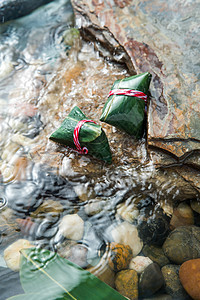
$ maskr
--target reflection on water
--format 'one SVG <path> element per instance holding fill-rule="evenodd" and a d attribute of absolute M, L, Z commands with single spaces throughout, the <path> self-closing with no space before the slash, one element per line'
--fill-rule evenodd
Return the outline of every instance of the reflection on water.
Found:
<path fill-rule="evenodd" d="M 138 237 L 137 226 L 143 240 L 158 245 L 162 244 L 169 231 L 169 220 L 160 206 L 160 200 L 167 201 L 163 194 L 162 187 L 157 191 L 150 180 L 156 169 L 148 158 L 144 138 L 138 142 L 107 124 L 102 125 L 108 137 L 113 157 L 113 163 L 109 166 L 88 156 L 82 156 L 69 149 L 55 144 L 47 138 L 61 123 L 73 106 L 78 105 L 89 118 L 98 121 L 110 88 L 115 80 L 129 75 L 122 66 L 103 60 L 90 44 L 81 41 L 78 31 L 72 28 L 73 22 L 72 10 L 69 1 L 57 0 L 21 19 L 0 26 L 0 108 L 0 179 L 0 225 L 0 266 L 5 267 L 3 252 L 6 247 L 18 239 L 28 239 L 35 245 L 57 251 L 61 255 L 82 266 L 89 269 L 112 286 L 113 274 L 108 273 L 107 262 L 110 255 L 110 243 L 114 241 L 122 244 L 127 242 L 133 251 L 138 238 L 138 254 L 143 244 Z M 165 183 L 165 192 L 169 186 L 171 192 L 178 193 L 176 186 L 171 186 L 170 181 Z M 64 227 L 68 229 L 64 233 L 61 224 L 66 220 Z M 131 232 L 129 242 L 124 238 L 129 235 L 127 231 Z M 124 220 L 128 225 L 119 227 Z M 4 291 L 6 297 L 11 294 Z M 13 295 L 18 293 L 13 289 Z M 134 235 L 136 240 L 131 240 Z"/>

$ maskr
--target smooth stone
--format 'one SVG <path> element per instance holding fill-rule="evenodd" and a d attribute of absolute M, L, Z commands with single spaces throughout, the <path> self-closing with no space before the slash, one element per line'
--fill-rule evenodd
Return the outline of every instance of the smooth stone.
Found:
<path fill-rule="evenodd" d="M 156 263 L 152 263 L 141 273 L 139 281 L 139 293 L 140 297 L 147 297 L 151 296 L 159 290 L 161 289 L 161 288 L 164 284 L 164 278 L 160 269 L 159 265 Z"/>
<path fill-rule="evenodd" d="M 113 288 L 115 287 L 115 273 L 109 266 L 107 261 L 107 257 L 106 255 L 102 257 L 97 265 L 93 267 L 87 269 L 87 271 L 88 271 L 110 286 Z"/>
<path fill-rule="evenodd" d="M 196 212 L 199 214 L 200 214 L 200 201 L 199 201 L 195 199 L 196 200 L 191 200 L 190 203 L 191 208 Z"/>
<path fill-rule="evenodd" d="M 137 256 L 135 257 L 131 260 L 129 265 L 129 269 L 133 269 L 134 270 L 139 274 L 141 274 L 145 269 L 147 267 L 154 262 L 148 257 L 142 256 Z"/>
<path fill-rule="evenodd" d="M 149 257 L 152 261 L 156 263 L 161 267 L 162 267 L 170 263 L 169 259 L 166 257 L 164 253 L 162 248 L 154 245 L 145 245 L 142 251 L 145 256 Z"/>
<path fill-rule="evenodd" d="M 116 274 L 115 285 L 118 292 L 129 299 L 133 300 L 137 300 L 138 298 L 138 276 L 136 271 L 134 270 L 122 270 Z"/>
<path fill-rule="evenodd" d="M 163 213 L 162 209 L 155 210 L 154 207 L 148 206 L 150 207 L 144 208 L 143 207 L 140 211 L 141 214 L 144 213 L 142 220 L 139 219 L 138 230 L 140 238 L 143 240 L 144 244 L 152 244 L 160 246 L 162 245 L 169 233 L 169 217 Z"/>
<path fill-rule="evenodd" d="M 176 228 L 181 226 L 194 225 L 194 216 L 193 212 L 191 208 L 187 203 L 183 202 L 184 203 L 180 203 L 177 208 L 174 209 L 171 220 L 170 221 L 170 229 L 172 230 Z"/>
<path fill-rule="evenodd" d="M 20 252 L 22 249 L 34 247 L 28 240 L 22 239 L 20 239 L 13 243 L 4 250 L 4 259 L 8 268 L 9 268 L 14 271 L 19 271 L 20 267 Z"/>
<path fill-rule="evenodd" d="M 127 269 L 129 265 L 130 261 L 132 257 L 132 251 L 130 247 L 131 246 L 115 243 L 111 243 L 110 246 L 110 254 L 108 258 L 108 262 L 109 266 L 113 271 L 117 272 L 121 270 Z"/>
<path fill-rule="evenodd" d="M 125 221 L 132 223 L 137 218 L 139 214 L 139 210 L 136 208 L 134 203 L 132 203 L 128 205 L 126 203 L 122 203 L 117 206 L 117 212 L 116 217 L 120 217 Z"/>
<path fill-rule="evenodd" d="M 55 217 L 55 218 L 61 214 L 59 213 L 62 213 L 64 209 L 62 205 L 61 205 L 59 201 L 54 201 L 50 199 L 49 200 L 45 200 L 34 212 L 32 212 L 30 216 L 33 218 L 37 218 L 42 219 L 47 218 L 45 217 L 50 216 L 53 218 Z"/>
<path fill-rule="evenodd" d="M 182 264 L 179 271 L 179 277 L 182 284 L 187 293 L 195 300 L 200 300 L 200 279 L 199 281 L 200 275 L 200 259 L 193 259 L 188 261 L 187 261 Z"/>
<path fill-rule="evenodd" d="M 137 227 L 127 222 L 124 222 L 120 224 L 111 231 L 111 234 L 114 240 L 114 242 L 126 245 L 129 245 L 132 250 L 133 257 L 137 256 L 140 252 L 142 250 L 143 244 L 142 240 L 139 238 L 138 233 Z"/>
<path fill-rule="evenodd" d="M 178 299 L 185 300 L 189 299 L 189 296 L 184 289 L 180 281 L 179 276 L 179 272 L 180 266 L 178 265 L 174 265 L 170 264 L 165 266 L 161 269 L 165 282 L 165 289 L 168 294 L 174 299 Z"/>
<path fill-rule="evenodd" d="M 67 215 L 63 217 L 59 225 L 59 232 L 65 237 L 69 239 L 76 240 L 78 240 L 82 239 L 84 231 L 84 223 L 83 219 L 78 216 L 78 214 L 70 214 L 72 215 Z"/>
<path fill-rule="evenodd" d="M 191 259 L 195 259 L 200 257 L 200 227 L 194 226 L 181 226 L 172 231 L 167 238 L 164 244 L 163 245 L 163 250 L 165 254 L 169 259 L 172 262 L 176 264 L 181 264 L 186 261 Z"/>
<path fill-rule="evenodd" d="M 37 0 L 31 1 L 27 0 L 19 1 L 17 0 L 13 2 L 12 0 L 2 0 L 0 3 L 0 23 L 4 23 L 11 20 L 22 17 L 29 14 L 30 13 L 34 10 L 43 5 L 48 3 L 52 1 L 53 0 Z"/>
<path fill-rule="evenodd" d="M 101 213 L 101 211 L 103 207 L 103 201 L 97 200 L 89 200 L 87 204 L 85 206 L 85 212 L 88 216 L 92 216 L 98 214 L 100 211 Z"/>
<path fill-rule="evenodd" d="M 58 254 L 63 257 L 74 263 L 78 265 L 82 268 L 84 268 L 88 266 L 87 258 L 87 254 L 88 250 L 86 246 L 82 244 L 77 244 L 74 242 L 70 242 L 72 243 L 66 243 L 68 244 L 64 245 L 58 249 Z"/>

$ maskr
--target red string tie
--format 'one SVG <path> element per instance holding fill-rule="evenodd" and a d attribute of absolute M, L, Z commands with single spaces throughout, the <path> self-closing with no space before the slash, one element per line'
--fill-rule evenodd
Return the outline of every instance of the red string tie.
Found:
<path fill-rule="evenodd" d="M 81 154 L 86 154 L 88 153 L 88 149 L 85 147 L 81 148 L 81 146 L 79 140 L 79 132 L 81 128 L 82 125 L 87 122 L 91 122 L 96 124 L 97 123 L 91 120 L 81 120 L 81 122 L 80 120 L 74 129 L 73 138 L 73 140 L 75 145 L 77 149 L 77 152 Z"/>
<path fill-rule="evenodd" d="M 110 97 L 112 95 L 123 95 L 136 97 L 142 99 L 146 102 L 147 102 L 147 95 L 140 91 L 128 89 L 115 89 L 110 91 L 108 97 Z"/>

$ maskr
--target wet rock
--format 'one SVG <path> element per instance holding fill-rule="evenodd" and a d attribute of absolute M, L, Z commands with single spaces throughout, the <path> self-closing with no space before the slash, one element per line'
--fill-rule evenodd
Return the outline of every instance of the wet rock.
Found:
<path fill-rule="evenodd" d="M 152 263 L 141 273 L 139 281 L 139 293 L 140 297 L 147 297 L 151 296 L 156 292 L 162 287 L 164 283 L 164 279 L 162 273 L 158 264 L 154 263 Z"/>
<path fill-rule="evenodd" d="M 125 63 L 132 74 L 151 70 L 153 77 L 151 85 L 151 99 L 148 111 L 148 132 L 147 141 L 149 154 L 156 156 L 154 161 L 158 166 L 167 165 L 171 165 L 180 173 L 179 179 L 184 179 L 181 190 L 184 196 L 184 190 L 187 185 L 188 199 L 192 194 L 194 198 L 199 191 L 199 172 L 191 167 L 200 165 L 199 155 L 200 143 L 198 122 L 199 118 L 198 97 L 199 83 L 192 85 L 193 95 L 187 93 L 191 88 L 191 77 L 198 82 L 199 68 L 195 56 L 190 53 L 198 53 L 198 45 L 194 30 L 199 25 L 195 13 L 199 7 L 197 3 L 192 7 L 189 2 L 179 2 L 178 9 L 174 2 L 158 4 L 156 0 L 151 4 L 146 1 L 142 1 L 138 4 L 133 1 L 115 1 L 115 5 L 109 0 L 103 4 L 98 1 L 72 0 L 72 4 L 82 29 L 83 36 L 88 40 L 94 40 L 96 48 L 109 59 L 116 60 Z M 183 75 L 183 81 L 178 75 Z M 187 52 L 187 60 L 184 59 Z M 183 171 L 183 163 L 186 166 Z"/>
<path fill-rule="evenodd" d="M 0 23 L 4 23 L 11 20 L 24 16 L 30 13 L 37 8 L 52 1 L 53 0 L 43 0 L 31 1 L 31 2 L 28 0 L 17 1 L 13 2 L 12 0 L 2 0 L 0 6 Z"/>
<path fill-rule="evenodd" d="M 33 212 L 29 215 L 34 219 L 43 219 L 47 217 L 53 219 L 57 220 L 57 219 L 63 211 L 64 209 L 62 205 L 61 205 L 59 201 L 54 201 L 50 199 L 49 199 L 47 200 L 46 200 Z"/>
<path fill-rule="evenodd" d="M 17 212 L 21 215 L 27 214 L 28 211 L 36 209 L 42 202 L 44 200 L 39 197 L 40 191 L 38 188 L 37 184 L 34 182 L 28 181 L 24 181 L 26 182 L 18 182 L 7 186 L 5 190 L 5 194 L 8 202 L 8 206 Z"/>
<path fill-rule="evenodd" d="M 179 299 L 186 300 L 190 298 L 189 296 L 184 289 L 180 281 L 179 276 L 179 272 L 180 266 L 176 265 L 169 264 L 169 265 L 164 266 L 161 270 L 164 277 L 165 283 L 165 289 L 168 294 L 174 299 Z"/>
<path fill-rule="evenodd" d="M 98 264 L 95 266 L 88 269 L 87 270 L 96 276 L 101 280 L 113 288 L 115 287 L 115 272 L 112 270 L 110 268 L 107 261 L 107 254 L 105 254 L 100 260 Z"/>
<path fill-rule="evenodd" d="M 104 205 L 103 201 L 99 200 L 89 200 L 87 204 L 85 206 L 85 212 L 88 216 L 92 216 L 99 213 L 102 209 L 103 207 L 103 203 Z"/>
<path fill-rule="evenodd" d="M 130 261 L 132 257 L 132 251 L 130 247 L 130 246 L 120 244 L 116 243 L 111 243 L 110 246 L 110 255 L 108 263 L 110 268 L 114 271 L 117 272 L 121 270 L 127 269 L 129 265 Z"/>
<path fill-rule="evenodd" d="M 127 222 L 124 222 L 120 224 L 111 231 L 111 234 L 115 242 L 118 243 L 125 245 L 129 245 L 132 251 L 133 257 L 140 253 L 141 250 L 143 246 L 143 243 L 141 239 L 139 238 L 138 233 L 137 227 Z"/>
<path fill-rule="evenodd" d="M 190 203 L 190 205 L 193 210 L 194 211 L 198 213 L 199 215 L 200 213 L 200 201 L 199 201 L 195 199 L 196 200 L 191 200 Z"/>
<path fill-rule="evenodd" d="M 183 226 L 177 228 L 170 233 L 165 242 L 163 245 L 163 250 L 165 254 L 170 260 L 171 261 L 176 264 L 181 264 L 186 261 L 192 259 L 198 258 L 200 255 L 200 228 L 196 226 Z"/>
<path fill-rule="evenodd" d="M 59 233 L 63 235 L 65 237 L 69 239 L 75 240 L 79 240 L 83 237 L 84 229 L 84 222 L 82 218 L 80 218 L 77 214 L 73 214 L 71 215 L 67 215 L 63 217 L 59 225 Z"/>
<path fill-rule="evenodd" d="M 26 176 L 26 180 L 13 183 L 5 185 L 5 196 L 8 202 L 8 207 L 9 207 L 16 211 L 19 216 L 23 216 L 36 210 L 43 202 L 45 197 L 50 197 L 60 201 L 64 209 L 71 209 L 72 203 L 73 203 L 79 200 L 70 182 L 62 177 L 55 174 L 51 170 L 40 164 L 31 164 L 27 170 Z"/>
<path fill-rule="evenodd" d="M 8 297 L 14 296 L 18 294 L 23 294 L 24 292 L 24 291 L 21 285 L 20 280 L 19 273 L 13 271 L 8 268 L 6 268 L 0 267 L 0 282 L 1 282 L 0 286 L 0 290 L 1 300 L 5 300 L 9 298 Z"/>
<path fill-rule="evenodd" d="M 166 257 L 162 248 L 154 245 L 145 245 L 142 251 L 145 256 L 149 257 L 152 261 L 156 263 L 161 267 L 162 267 L 170 263 L 169 258 L 168 260 L 167 255 Z"/>
<path fill-rule="evenodd" d="M 139 235 L 145 244 L 151 244 L 158 245 L 158 246 L 162 245 L 169 233 L 169 217 L 164 214 L 163 213 L 160 209 L 154 212 L 154 208 L 147 210 L 149 209 L 144 208 L 141 210 L 140 208 L 140 213 L 142 214 L 144 209 L 144 216 L 139 218 L 139 222 L 138 229 Z"/>
<path fill-rule="evenodd" d="M 23 239 L 19 239 L 4 250 L 4 258 L 7 265 L 11 270 L 15 271 L 19 271 L 20 259 L 20 251 L 25 248 L 29 248 L 34 247 L 28 240 Z"/>
<path fill-rule="evenodd" d="M 200 292 L 199 294 L 200 288 L 200 284 L 199 280 L 200 274 L 200 259 L 193 259 L 183 263 L 180 268 L 179 273 L 180 280 L 183 286 L 186 291 L 192 298 L 192 299 L 199 300 L 200 298 Z"/>
<path fill-rule="evenodd" d="M 76 264 L 83 268 L 85 268 L 88 266 L 87 257 L 88 248 L 83 244 L 77 244 L 77 243 L 72 241 L 70 242 L 68 241 L 67 243 L 60 246 L 58 250 L 58 254 L 63 257 Z"/>
<path fill-rule="evenodd" d="M 180 203 L 177 208 L 175 208 L 170 221 L 170 229 L 172 230 L 176 228 L 181 226 L 194 225 L 194 217 L 193 212 L 189 205 L 187 203 L 183 202 L 184 203 Z"/>
<path fill-rule="evenodd" d="M 136 271 L 134 270 L 123 270 L 119 272 L 118 272 L 116 276 L 115 283 L 116 288 L 119 292 L 121 294 L 129 299 L 133 300 L 137 300 L 138 298 L 138 276 Z"/>
<path fill-rule="evenodd" d="M 131 260 L 129 265 L 129 269 L 131 269 L 135 270 L 138 274 L 142 273 L 145 269 L 147 267 L 154 262 L 149 258 L 144 256 L 137 256 L 135 257 Z"/>
<path fill-rule="evenodd" d="M 128 222 L 133 223 L 134 220 L 137 219 L 137 218 L 139 214 L 139 210 L 137 208 L 134 204 L 135 203 L 128 205 L 126 203 L 122 203 L 117 206 L 117 216 L 120 216 L 123 220 Z"/>

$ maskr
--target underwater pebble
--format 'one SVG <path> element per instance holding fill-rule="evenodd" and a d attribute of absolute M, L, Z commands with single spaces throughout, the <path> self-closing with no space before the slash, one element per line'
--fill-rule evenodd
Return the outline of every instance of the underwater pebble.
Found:
<path fill-rule="evenodd" d="M 191 200 L 190 203 L 191 208 L 196 212 L 199 214 L 200 214 L 200 201 L 196 200 Z"/>
<path fill-rule="evenodd" d="M 72 215 L 67 215 L 63 217 L 59 225 L 59 232 L 65 237 L 69 239 L 75 240 L 79 240 L 83 237 L 84 229 L 84 221 L 76 214 L 70 214 Z"/>
<path fill-rule="evenodd" d="M 60 246 L 58 249 L 58 254 L 63 257 L 74 263 L 78 265 L 82 268 L 86 268 L 88 266 L 87 257 L 88 248 L 83 244 L 77 244 L 76 242 L 72 241 L 69 242 Z"/>
<path fill-rule="evenodd" d="M 145 244 L 152 244 L 160 246 L 162 245 L 169 233 L 169 217 L 164 214 L 162 210 L 158 210 L 155 212 L 152 211 L 152 209 L 145 209 L 145 216 L 144 216 L 142 221 L 139 220 L 138 229 L 139 235 Z"/>
<path fill-rule="evenodd" d="M 127 205 L 124 203 L 117 205 L 117 216 L 120 216 L 123 220 L 131 223 L 136 219 L 137 219 L 138 215 L 139 215 L 139 211 L 135 206 L 134 204 Z"/>
<path fill-rule="evenodd" d="M 160 269 L 159 265 L 156 263 L 152 263 L 141 273 L 139 281 L 139 293 L 140 297 L 147 297 L 151 296 L 159 290 L 164 284 L 164 278 Z"/>
<path fill-rule="evenodd" d="M 20 239 L 18 240 L 9 246 L 4 250 L 4 259 L 8 268 L 9 268 L 14 271 L 19 271 L 20 265 L 20 251 L 25 248 L 29 248 L 34 247 L 28 240 L 22 239 Z"/>
<path fill-rule="evenodd" d="M 137 300 L 138 298 L 138 276 L 136 271 L 134 270 L 123 270 L 119 272 L 118 272 L 116 276 L 115 285 L 118 292 L 129 299 L 133 300 Z"/>
<path fill-rule="evenodd" d="M 169 259 L 166 257 L 164 253 L 162 248 L 154 245 L 145 245 L 142 250 L 143 254 L 148 257 L 154 262 L 155 262 L 161 267 L 162 267 L 170 263 Z"/>
<path fill-rule="evenodd" d="M 184 288 L 191 297 L 196 300 L 200 300 L 200 280 L 199 282 L 200 274 L 200 259 L 194 259 L 183 263 L 180 268 L 179 273 L 180 280 Z"/>
<path fill-rule="evenodd" d="M 116 243 L 111 243 L 110 246 L 110 254 L 108 260 L 109 265 L 112 270 L 116 272 L 121 271 L 119 270 L 127 269 L 129 265 L 129 263 L 132 257 L 132 251 L 130 247 L 130 246 L 120 244 Z"/>
<path fill-rule="evenodd" d="M 111 231 L 111 234 L 114 240 L 114 242 L 126 245 L 129 245 L 132 250 L 133 257 L 140 253 L 141 249 L 142 251 L 143 244 L 142 240 L 139 238 L 138 233 L 137 227 L 127 222 L 124 222 L 120 224 Z"/>
<path fill-rule="evenodd" d="M 191 208 L 188 204 L 183 202 L 184 203 L 180 203 L 177 208 L 175 208 L 170 221 L 170 229 L 172 230 L 180 226 L 189 225 L 193 225 L 194 223 L 194 217 L 193 212 Z"/>
<path fill-rule="evenodd" d="M 129 269 L 133 269 L 134 270 L 139 274 L 143 272 L 147 266 L 151 264 L 152 263 L 154 262 L 149 258 L 144 256 L 137 256 L 135 257 L 131 260 L 129 265 Z"/>
<path fill-rule="evenodd" d="M 98 264 L 94 267 L 88 268 L 87 271 L 88 271 L 97 277 L 102 281 L 104 282 L 113 288 L 115 287 L 115 273 L 114 271 L 110 269 L 109 265 L 107 263 L 107 259 L 106 257 L 102 257 Z"/>
<path fill-rule="evenodd" d="M 200 227 L 194 226 L 181 226 L 172 231 L 167 238 L 164 244 L 163 243 L 163 248 L 164 254 L 168 257 L 170 261 L 176 264 L 181 264 L 186 261 L 191 259 L 195 259 L 200 257 Z"/>
<path fill-rule="evenodd" d="M 179 272 L 180 266 L 178 265 L 169 264 L 169 265 L 164 266 L 161 270 L 164 277 L 165 283 L 165 289 L 168 295 L 169 294 L 174 299 L 178 299 L 185 300 L 189 299 L 189 297 L 182 285 L 179 278 Z"/>
<path fill-rule="evenodd" d="M 97 200 L 89 200 L 87 204 L 85 206 L 85 212 L 88 216 L 92 216 L 99 213 L 99 211 L 100 213 L 103 207 L 103 201 Z"/>

